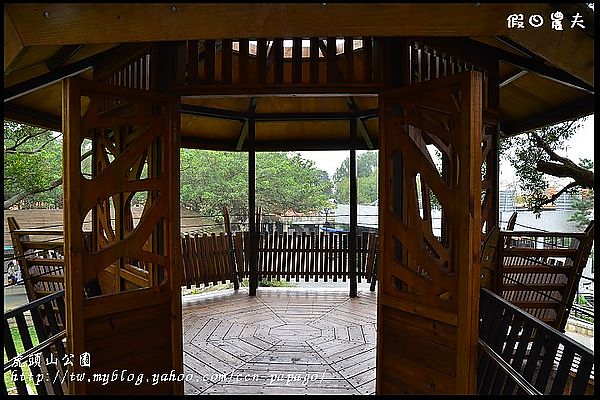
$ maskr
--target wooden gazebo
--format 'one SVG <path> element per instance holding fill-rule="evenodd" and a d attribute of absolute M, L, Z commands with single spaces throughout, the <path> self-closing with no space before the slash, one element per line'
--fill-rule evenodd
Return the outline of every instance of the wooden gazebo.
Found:
<path fill-rule="evenodd" d="M 86 372 L 120 369 L 150 373 L 182 372 L 182 345 L 179 230 L 179 151 L 181 147 L 249 152 L 249 215 L 254 215 L 254 168 L 256 151 L 319 150 L 343 149 L 351 151 L 351 229 L 356 229 L 356 149 L 380 149 L 380 194 L 377 393 L 475 393 L 479 288 L 490 287 L 493 276 L 479 268 L 482 243 L 498 222 L 498 146 L 500 138 L 593 113 L 593 11 L 582 4 L 311 4 L 5 4 L 4 9 L 4 118 L 64 132 L 64 227 L 67 349 L 76 355 L 89 351 L 95 363 Z M 70 393 L 182 393 L 183 382 L 136 385 L 71 381 Z M 442 237 L 436 239 L 431 228 L 430 196 L 436 196 L 442 208 Z M 137 226 L 131 218 L 130 200 L 138 191 L 147 193 L 146 208 Z M 86 145 L 92 148 L 92 170 L 82 171 L 81 156 Z M 563 30 L 551 29 L 551 13 L 563 12 Z M 523 15 L 523 28 L 509 27 L 510 15 Z M 92 235 L 83 235 L 82 222 L 91 214 Z M 93 278 L 99 282 L 99 294 L 83 290 Z M 540 14 L 546 22 L 534 28 L 528 18 Z M 398 344 L 400 338 L 415 337 L 410 350 Z M 251 266 L 251 295 L 256 294 L 257 282 Z M 570 27 L 576 14 L 584 23 Z M 254 220 L 250 217 L 250 236 L 255 234 Z M 349 252 L 357 248 L 350 234 Z M 75 363 L 73 373 L 84 371 Z"/>

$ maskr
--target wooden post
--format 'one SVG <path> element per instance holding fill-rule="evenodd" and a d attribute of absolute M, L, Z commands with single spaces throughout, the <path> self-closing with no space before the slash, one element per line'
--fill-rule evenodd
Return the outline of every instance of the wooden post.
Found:
<path fill-rule="evenodd" d="M 350 155 L 350 172 L 349 176 L 350 182 L 350 221 L 349 244 L 349 265 L 350 297 L 357 297 L 357 253 L 356 249 L 357 233 L 357 182 L 356 159 L 357 119 L 350 119 L 350 139 L 351 144 Z"/>
<path fill-rule="evenodd" d="M 249 148 L 248 157 L 248 210 L 249 232 L 249 292 L 249 296 L 255 296 L 258 285 L 257 246 L 257 236 L 255 220 L 256 211 L 255 196 L 255 175 L 256 165 L 255 142 L 255 120 L 253 116 L 248 119 L 248 144 Z"/>
<path fill-rule="evenodd" d="M 231 263 L 231 278 L 233 282 L 234 286 L 234 290 L 238 290 L 239 286 L 238 271 L 236 261 L 236 257 L 233 238 L 231 228 L 230 220 L 228 210 L 226 207 L 223 207 L 223 211 L 225 228 L 228 240 L 230 261 Z"/>

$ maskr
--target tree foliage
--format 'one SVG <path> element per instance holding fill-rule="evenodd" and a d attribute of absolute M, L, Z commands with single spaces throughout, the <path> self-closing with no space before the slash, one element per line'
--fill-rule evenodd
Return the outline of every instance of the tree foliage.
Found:
<path fill-rule="evenodd" d="M 43 129 L 6 121 L 4 127 L 4 209 L 19 203 L 24 207 L 29 208 L 41 203 L 48 207 L 62 207 L 62 144 L 60 134 Z M 245 217 L 247 213 L 248 195 L 247 169 L 248 165 L 247 153 L 215 152 L 181 149 L 181 203 L 188 208 L 210 215 L 221 215 L 223 205 L 227 206 L 231 214 Z M 257 153 L 256 170 L 256 204 L 262 208 L 264 214 L 280 214 L 290 211 L 297 212 L 320 211 L 327 206 L 332 194 L 332 186 L 325 171 L 317 169 L 312 161 L 303 159 L 296 153 Z M 85 152 L 83 158 L 82 167 L 89 171 L 89 159 Z"/>
<path fill-rule="evenodd" d="M 573 202 L 574 214 L 570 217 L 569 221 L 573 222 L 580 228 L 585 228 L 591 219 L 593 219 L 594 199 L 594 190 L 583 190 L 581 198 L 576 198 Z"/>
<path fill-rule="evenodd" d="M 543 205 L 553 203 L 562 193 L 572 193 L 578 188 L 593 189 L 594 181 L 593 163 L 589 160 L 580 160 L 578 165 L 567 157 L 558 154 L 565 151 L 567 142 L 582 125 L 580 120 L 560 123 L 506 139 L 501 144 L 503 153 L 507 155 L 510 162 L 515 169 L 520 188 L 523 192 L 527 206 L 538 213 Z M 551 196 L 546 195 L 549 184 L 549 176 L 570 179 L 561 189 Z"/>
<path fill-rule="evenodd" d="M 60 134 L 44 129 L 4 120 L 4 210 L 18 203 L 25 207 L 33 207 L 37 204 L 41 203 L 47 206 L 58 208 L 62 207 L 62 143 L 60 139 Z"/>
<path fill-rule="evenodd" d="M 220 215 L 222 206 L 227 206 L 231 214 L 246 219 L 248 211 L 248 155 L 242 152 L 222 152 L 181 149 L 181 204 L 206 215 Z M 319 211 L 326 207 L 331 196 L 331 184 L 325 171 L 317 169 L 312 161 L 303 159 L 296 153 L 256 153 L 256 205 L 262 208 L 263 214 L 282 214 L 288 211 L 300 212 Z"/>
<path fill-rule="evenodd" d="M 357 155 L 356 167 L 357 169 L 357 199 L 359 204 L 370 204 L 374 202 L 378 199 L 378 151 L 368 151 Z M 341 204 L 349 204 L 349 157 L 347 157 L 337 169 L 333 176 L 334 194 L 334 199 Z"/>

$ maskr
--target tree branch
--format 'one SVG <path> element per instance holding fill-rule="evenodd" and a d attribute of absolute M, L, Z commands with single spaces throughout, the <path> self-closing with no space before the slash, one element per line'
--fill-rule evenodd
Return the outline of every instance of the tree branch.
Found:
<path fill-rule="evenodd" d="M 593 171 L 582 168 L 571 162 L 568 164 L 543 161 L 538 161 L 536 168 L 539 172 L 557 177 L 565 177 L 572 178 L 576 184 L 584 188 L 594 188 L 594 175 Z"/>
<path fill-rule="evenodd" d="M 559 162 L 573 168 L 580 168 L 574 163 L 570 159 L 560 156 L 553 150 L 550 147 L 543 139 L 541 139 L 537 133 L 533 132 L 532 134 L 538 146 L 544 150 L 550 157 L 551 160 Z"/>
<path fill-rule="evenodd" d="M 51 183 L 48 187 L 44 188 L 39 188 L 27 190 L 23 192 L 17 194 L 13 196 L 4 202 L 4 209 L 8 209 L 13 205 L 19 202 L 28 196 L 44 192 L 49 191 L 61 185 L 62 183 L 62 177 Z"/>
<path fill-rule="evenodd" d="M 6 149 L 5 152 L 9 154 L 14 154 L 18 153 L 23 154 L 29 154 L 29 155 L 37 153 L 44 149 L 47 145 L 57 139 L 58 135 L 57 137 L 49 139 L 37 148 L 33 150 L 25 151 L 20 151 L 17 149 L 18 145 L 16 145 Z"/>
<path fill-rule="evenodd" d="M 537 204 L 536 203 L 536 207 L 541 207 L 544 205 L 552 203 L 558 199 L 563 193 L 572 188 L 580 185 L 577 182 L 573 181 L 568 184 L 556 193 L 545 200 Z"/>
<path fill-rule="evenodd" d="M 49 191 L 61 185 L 62 183 L 62 177 L 50 183 L 49 187 L 31 189 L 18 193 L 8 199 L 4 201 L 4 209 L 7 209 L 24 199 L 24 198 L 32 195 Z M 82 161 L 89 157 L 92 153 L 92 150 L 89 150 L 83 154 L 81 158 Z"/>
<path fill-rule="evenodd" d="M 47 130 L 43 130 L 32 134 L 29 134 L 24 137 L 20 139 L 17 139 L 13 145 L 5 149 L 5 151 L 10 152 L 16 152 L 18 147 L 22 145 L 28 141 L 38 136 L 40 136 L 48 132 Z"/>

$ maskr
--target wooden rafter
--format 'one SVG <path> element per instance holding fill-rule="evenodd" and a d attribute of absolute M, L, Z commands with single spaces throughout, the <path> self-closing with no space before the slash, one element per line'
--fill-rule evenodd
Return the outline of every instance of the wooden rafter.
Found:
<path fill-rule="evenodd" d="M 500 123 L 500 129 L 503 137 L 511 136 L 552 124 L 558 121 L 563 121 L 594 113 L 594 98 L 587 98 L 582 100 L 577 100 L 565 105 L 562 105 L 556 108 L 548 110 L 527 118 L 521 120 L 508 123 Z"/>
<path fill-rule="evenodd" d="M 20 36 L 5 7 L 4 12 L 4 73 L 10 72 L 10 66 L 14 64 L 21 57 L 22 57 L 26 49 Z"/>
<path fill-rule="evenodd" d="M 517 67 L 537 74 L 553 81 L 593 94 L 595 88 L 587 82 L 559 68 L 544 63 L 540 57 L 532 58 L 524 56 L 520 56 L 511 52 L 467 38 L 436 38 L 434 41 L 429 38 L 417 38 L 416 40 L 428 45 L 446 52 L 451 55 L 471 62 L 475 54 L 479 60 L 489 60 L 490 63 L 501 61 L 511 64 Z"/>
<path fill-rule="evenodd" d="M 236 150 L 241 150 L 243 146 L 245 140 L 248 134 L 248 119 L 243 121 L 243 125 L 240 131 L 239 137 L 237 141 Z M 258 99 L 254 97 L 252 97 L 249 102 L 249 103 L 246 115 L 250 116 L 255 113 L 256 106 Z"/>
<path fill-rule="evenodd" d="M 341 83 L 344 81 L 342 73 L 337 61 L 337 57 L 335 55 L 335 40 L 333 44 L 328 41 L 326 45 L 323 40 L 319 40 L 319 47 L 325 56 L 328 63 L 328 74 L 332 78 L 331 81 Z M 358 124 L 359 130 L 368 148 L 373 150 L 373 145 L 366 124 L 362 118 L 358 118 L 359 123 Z M 353 114 L 358 113 L 358 107 L 353 96 L 348 96 L 346 99 L 346 103 Z M 330 65 L 330 58 L 333 58 L 333 63 Z M 346 52 L 346 47 L 343 51 Z"/>
<path fill-rule="evenodd" d="M 64 46 L 57 51 L 53 56 L 47 59 L 45 63 L 49 71 L 55 70 L 62 66 L 67 61 L 85 45 L 70 45 Z"/>
<path fill-rule="evenodd" d="M 5 88 L 4 93 L 4 103 L 60 81 L 66 78 L 77 75 L 88 69 L 94 67 L 96 63 L 103 59 L 110 58 L 118 49 L 110 49 L 78 61 L 61 68 L 56 69 L 23 82 Z"/>
<path fill-rule="evenodd" d="M 56 131 L 61 131 L 62 127 L 61 117 L 48 113 L 46 113 L 36 110 L 11 102 L 4 104 L 4 118 L 17 121 L 24 121 L 31 125 L 53 130 Z"/>

